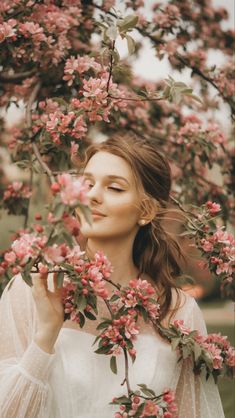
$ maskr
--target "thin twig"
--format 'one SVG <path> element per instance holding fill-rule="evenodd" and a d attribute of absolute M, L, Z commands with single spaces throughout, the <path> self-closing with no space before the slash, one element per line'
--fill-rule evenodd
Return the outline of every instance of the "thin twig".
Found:
<path fill-rule="evenodd" d="M 37 69 L 33 69 L 28 71 L 16 73 L 11 74 L 7 73 L 4 72 L 0 73 L 0 82 L 14 83 L 18 81 L 21 81 L 34 75 L 37 73 Z"/>
<path fill-rule="evenodd" d="M 26 229 L 28 225 L 29 211 L 30 203 L 30 199 L 31 201 L 30 196 L 28 200 L 27 207 L 25 216 L 24 225 L 24 229 Z M 33 180 L 33 172 L 32 165 L 30 167 L 30 175 L 29 184 L 30 190 L 32 190 Z M 30 153 L 30 163 L 32 164 L 32 157 Z"/>
<path fill-rule="evenodd" d="M 126 383 L 128 394 L 128 396 L 132 396 L 130 395 L 134 392 L 131 389 L 129 379 L 129 369 L 128 358 L 127 351 L 124 347 L 123 349 L 125 361 L 125 377 L 124 382 Z"/>
<path fill-rule="evenodd" d="M 164 100 L 166 99 L 162 97 L 156 98 L 133 98 L 117 97 L 109 94 L 108 97 L 113 99 L 125 101 L 135 101 L 139 102 L 146 101 L 157 101 Z"/>
<path fill-rule="evenodd" d="M 114 314 L 111 307 L 109 302 L 105 299 L 103 299 L 108 309 L 112 319 L 114 316 Z"/>
<path fill-rule="evenodd" d="M 26 108 L 26 125 L 28 129 L 31 129 L 32 123 L 32 117 L 31 113 L 33 104 L 36 98 L 41 86 L 41 82 L 39 80 L 34 87 L 30 95 Z"/>
<path fill-rule="evenodd" d="M 39 80 L 38 82 L 34 87 L 28 101 L 26 109 L 26 125 L 29 130 L 31 129 L 32 123 L 32 117 L 31 113 L 33 104 L 36 98 L 41 86 L 41 82 Z M 37 145 L 35 142 L 32 142 L 32 147 L 35 155 L 44 172 L 47 173 L 51 183 L 55 183 L 55 177 L 54 177 L 52 172 L 46 163 L 43 161 Z"/>
<path fill-rule="evenodd" d="M 106 91 L 109 92 L 109 88 L 112 75 L 113 65 L 113 52 L 115 48 L 115 41 L 113 41 L 112 44 L 111 48 L 110 61 L 109 74 L 107 84 Z"/>

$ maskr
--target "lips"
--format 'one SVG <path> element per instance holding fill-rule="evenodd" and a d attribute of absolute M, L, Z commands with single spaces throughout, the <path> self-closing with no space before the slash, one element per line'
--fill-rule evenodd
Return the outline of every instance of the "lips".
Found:
<path fill-rule="evenodd" d="M 96 210 L 93 210 L 92 213 L 93 216 L 104 216 L 102 217 L 107 216 L 102 213 Z"/>

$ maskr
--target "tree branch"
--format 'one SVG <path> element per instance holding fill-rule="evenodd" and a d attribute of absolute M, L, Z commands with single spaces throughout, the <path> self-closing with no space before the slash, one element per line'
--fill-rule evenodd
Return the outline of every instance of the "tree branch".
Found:
<path fill-rule="evenodd" d="M 0 82 L 14 83 L 20 81 L 21 81 L 34 75 L 37 73 L 37 69 L 33 69 L 28 71 L 16 73 L 11 74 L 7 73 L 4 72 L 0 73 Z"/>
<path fill-rule="evenodd" d="M 193 71 L 191 72 L 196 74 L 203 79 L 213 86 L 219 93 L 225 102 L 227 102 L 231 109 L 231 112 L 233 116 L 235 113 L 235 106 L 232 100 L 224 95 L 214 81 L 209 77 L 204 74 L 198 67 L 190 65 L 179 53 L 175 53 L 175 58 L 179 60 L 184 65 L 192 70 Z M 136 29 L 141 35 L 146 37 L 152 41 L 155 45 L 165 44 L 167 42 L 165 41 L 157 38 L 152 35 L 144 29 L 137 27 L 136 28 Z M 117 17 L 114 12 L 104 10 L 102 7 L 94 3 L 92 3 L 93 7 L 94 7 L 98 9 L 102 12 L 116 18 Z"/>
<path fill-rule="evenodd" d="M 112 54 L 115 48 L 115 41 L 113 41 L 112 44 L 111 48 L 110 61 L 109 71 L 109 75 L 107 83 L 106 91 L 109 92 L 109 88 L 112 75 L 113 65 L 113 54 Z"/>
<path fill-rule="evenodd" d="M 126 348 L 123 348 L 125 363 L 125 378 L 123 383 L 126 383 L 128 394 L 129 398 L 133 392 L 131 389 L 129 379 L 129 370 L 128 357 Z"/>
<path fill-rule="evenodd" d="M 41 82 L 39 80 L 38 82 L 34 87 L 28 101 L 26 108 L 26 125 L 29 130 L 31 129 L 32 123 L 32 117 L 31 113 L 33 104 L 36 98 L 41 86 Z M 33 140 L 32 145 L 32 147 L 35 155 L 44 172 L 47 173 L 51 183 L 55 183 L 55 177 L 54 177 L 52 172 L 46 163 L 43 161 L 40 153 L 36 143 Z"/>

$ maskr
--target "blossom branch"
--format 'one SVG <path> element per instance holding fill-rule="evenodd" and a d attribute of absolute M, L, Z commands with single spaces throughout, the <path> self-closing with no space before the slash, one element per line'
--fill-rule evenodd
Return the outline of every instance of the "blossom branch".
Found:
<path fill-rule="evenodd" d="M 41 86 L 41 82 L 39 81 L 35 86 L 29 98 L 28 103 L 26 109 L 26 125 L 29 130 L 31 129 L 32 123 L 32 117 L 31 113 L 33 104 L 36 98 Z M 32 147 L 35 155 L 44 172 L 48 175 L 49 178 L 51 183 L 54 183 L 55 181 L 54 175 L 48 166 L 43 160 L 39 151 L 37 144 L 36 144 L 34 140 L 32 143 Z"/>
<path fill-rule="evenodd" d="M 26 229 L 28 225 L 29 214 L 30 200 L 30 196 L 27 203 L 27 207 L 25 216 L 24 225 L 24 229 Z M 30 175 L 29 184 L 30 190 L 32 190 L 33 182 L 33 172 L 32 165 L 30 165 Z M 30 163 L 32 162 L 32 158 L 30 153 Z"/>
<path fill-rule="evenodd" d="M 192 70 L 192 74 L 196 74 L 203 79 L 213 86 L 219 93 L 223 100 L 227 102 L 231 109 L 232 117 L 234 116 L 235 112 L 235 104 L 230 98 L 226 97 L 213 80 L 202 72 L 199 68 L 194 65 L 192 65 L 186 60 L 180 54 L 176 52 L 174 56 L 177 59 L 184 65 Z M 141 35 L 146 37 L 152 42 L 156 45 L 165 44 L 166 44 L 166 41 L 162 39 L 157 38 L 144 29 L 141 28 L 137 26 L 136 29 Z M 117 18 L 116 14 L 110 11 L 111 10 L 106 10 L 101 6 L 98 5 L 94 3 L 92 3 L 93 7 L 100 10 L 102 12 L 111 16 L 115 18 Z"/>
<path fill-rule="evenodd" d="M 115 47 L 115 41 L 112 41 L 112 45 L 110 50 L 111 50 L 110 56 L 110 60 L 109 73 L 107 84 L 106 91 L 109 92 L 109 88 L 112 75 L 113 67 L 113 54 Z"/>
<path fill-rule="evenodd" d="M 7 73 L 4 72 L 0 73 L 0 82 L 14 83 L 17 82 L 21 81 L 30 77 L 36 74 L 37 73 L 37 69 L 33 69 L 28 71 L 16 73 L 11 74 Z"/>
<path fill-rule="evenodd" d="M 124 347 L 123 349 L 125 362 L 125 378 L 122 384 L 126 383 L 128 394 L 129 398 L 133 392 L 131 389 L 130 385 L 129 376 L 129 369 L 128 358 L 127 351 Z"/>

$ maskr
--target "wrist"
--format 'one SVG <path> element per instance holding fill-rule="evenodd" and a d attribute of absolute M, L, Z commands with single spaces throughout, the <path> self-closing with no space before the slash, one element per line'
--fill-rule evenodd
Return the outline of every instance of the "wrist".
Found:
<path fill-rule="evenodd" d="M 54 346 L 58 336 L 60 330 L 58 329 L 48 329 L 46 330 L 38 330 L 35 335 L 34 338 L 34 342 L 44 351 L 50 354 L 52 354 L 54 351 Z"/>

